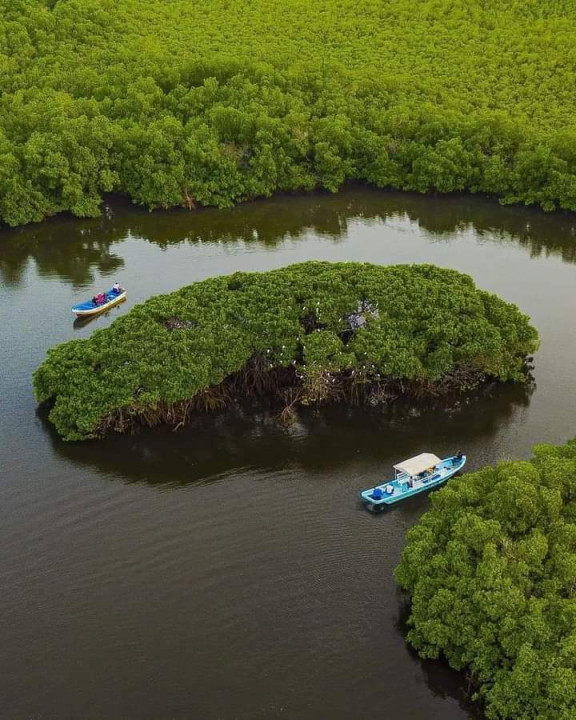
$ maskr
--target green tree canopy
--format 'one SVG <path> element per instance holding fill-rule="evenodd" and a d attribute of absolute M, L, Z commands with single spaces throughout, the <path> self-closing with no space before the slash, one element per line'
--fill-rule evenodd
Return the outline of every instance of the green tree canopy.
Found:
<path fill-rule="evenodd" d="M 119 190 L 146 207 L 214 205 L 221 207 L 274 192 L 324 188 L 334 192 L 347 180 L 367 181 L 379 187 L 440 192 L 468 191 L 495 194 L 504 202 L 536 204 L 546 209 L 576 210 L 576 10 L 569 0 L 388 0 L 384 3 L 374 0 L 213 0 L 207 4 L 170 0 L 0 0 L 0 221 L 16 226 L 68 210 L 79 216 L 94 216 L 104 193 Z"/>

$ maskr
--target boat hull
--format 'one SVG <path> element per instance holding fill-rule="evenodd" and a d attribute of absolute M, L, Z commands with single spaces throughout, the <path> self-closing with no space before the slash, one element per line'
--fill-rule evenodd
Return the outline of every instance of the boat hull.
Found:
<path fill-rule="evenodd" d="M 112 296 L 112 292 L 110 290 L 106 295 L 110 298 L 107 302 L 100 305 L 94 306 L 91 301 L 77 305 L 72 308 L 72 312 L 79 318 L 91 317 L 99 314 L 117 305 L 126 299 L 126 290 L 117 295 Z"/>
<path fill-rule="evenodd" d="M 406 480 L 395 479 L 360 492 L 360 497 L 363 503 L 371 510 L 381 510 L 387 505 L 391 505 L 413 496 L 427 491 L 443 484 L 461 470 L 466 462 L 466 455 L 446 458 L 439 463 L 431 474 L 425 477 L 413 480 L 411 484 Z"/>

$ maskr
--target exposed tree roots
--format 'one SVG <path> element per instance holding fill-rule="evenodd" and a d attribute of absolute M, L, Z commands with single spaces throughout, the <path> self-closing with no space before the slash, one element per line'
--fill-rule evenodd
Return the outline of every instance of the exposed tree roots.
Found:
<path fill-rule="evenodd" d="M 193 413 L 203 413 L 221 410 L 233 403 L 248 399 L 265 398 L 270 404 L 271 409 L 278 409 L 276 416 L 279 422 L 288 425 L 295 421 L 298 406 L 316 406 L 334 403 L 376 406 L 387 404 L 400 397 L 419 399 L 441 397 L 451 393 L 469 391 L 486 382 L 485 375 L 472 368 L 458 368 L 435 383 L 419 381 L 398 380 L 373 376 L 348 370 L 337 372 L 320 368 L 308 369 L 306 374 L 292 366 L 269 369 L 267 359 L 262 356 L 254 356 L 241 371 L 230 376 L 220 384 L 205 389 L 191 399 L 170 404 L 160 403 L 153 407 L 143 407 L 135 403 L 117 410 L 103 419 L 98 429 L 98 435 L 103 435 L 110 430 L 124 432 L 138 425 L 150 426 L 165 424 L 176 430 L 184 425 Z"/>

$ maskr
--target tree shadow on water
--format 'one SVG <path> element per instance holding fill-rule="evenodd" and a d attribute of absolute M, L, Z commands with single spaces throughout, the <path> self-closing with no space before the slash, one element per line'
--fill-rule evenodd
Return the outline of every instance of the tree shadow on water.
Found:
<path fill-rule="evenodd" d="M 485 720 L 484 708 L 481 701 L 472 701 L 473 688 L 471 688 L 465 673 L 452 669 L 445 660 L 441 659 L 436 660 L 424 659 L 419 656 L 417 652 L 410 644 L 406 643 L 407 651 L 414 662 L 419 666 L 427 685 L 434 696 L 444 699 L 451 698 L 455 700 L 470 720 Z M 410 613 L 410 603 L 406 594 L 398 589 L 398 613 L 395 623 L 396 631 L 405 639 L 409 629 L 408 620 Z"/>
<path fill-rule="evenodd" d="M 576 263 L 576 225 L 573 214 L 560 212 L 548 214 L 534 208 L 501 207 L 496 200 L 469 195 L 425 196 L 414 193 L 389 192 L 352 184 L 336 194 L 316 193 L 286 196 L 280 194 L 265 200 L 258 200 L 222 210 L 207 208 L 189 212 L 180 209 L 149 212 L 117 197 L 105 200 L 102 218 L 80 219 L 64 215 L 15 230 L 0 230 L 0 278 L 6 285 L 19 286 L 29 261 L 33 260 L 40 275 L 58 277 L 76 287 L 86 286 L 93 282 L 96 271 L 104 275 L 115 273 L 125 265 L 123 242 L 137 237 L 164 249 L 182 244 L 197 245 L 208 243 L 229 246 L 241 243 L 273 247 L 287 240 L 307 240 L 311 233 L 338 243 L 353 232 L 351 225 L 356 221 L 385 223 L 390 220 L 398 220 L 428 233 L 432 240 L 447 240 L 468 229 L 495 243 L 512 243 L 525 247 L 531 256 L 558 255 L 565 262 Z"/>
<path fill-rule="evenodd" d="M 379 409 L 337 406 L 300 410 L 295 424 L 287 427 L 279 423 L 276 414 L 260 404 L 245 406 L 236 405 L 222 412 L 192 415 L 188 424 L 175 431 L 168 427 L 138 428 L 131 434 L 112 435 L 100 440 L 75 443 L 61 441 L 47 417 L 47 408 L 39 408 L 38 413 L 56 454 L 73 463 L 128 482 L 141 482 L 166 488 L 206 482 L 249 468 L 258 473 L 294 468 L 313 476 L 328 476 L 349 466 L 357 477 L 360 471 L 359 486 L 374 484 L 389 475 L 392 463 L 426 450 L 447 456 L 459 450 L 468 453 L 470 470 L 493 458 L 495 440 L 504 427 L 516 422 L 529 404 L 532 390 L 530 386 L 503 385 L 484 389 L 472 395 L 427 404 L 400 400 Z M 421 513 L 426 497 L 422 496 L 393 510 L 410 515 Z"/>

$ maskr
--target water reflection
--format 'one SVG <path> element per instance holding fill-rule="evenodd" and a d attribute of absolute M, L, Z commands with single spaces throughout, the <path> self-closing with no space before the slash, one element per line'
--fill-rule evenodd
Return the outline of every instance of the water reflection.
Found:
<path fill-rule="evenodd" d="M 425 437 L 428 451 L 449 454 L 461 448 L 471 455 L 470 469 L 483 463 L 474 458 L 473 447 L 487 445 L 509 424 L 520 422 L 522 413 L 529 404 L 533 386 L 503 385 L 494 387 L 449 403 L 417 407 L 407 402 L 398 401 L 383 409 L 370 411 L 360 408 L 329 407 L 314 411 L 301 411 L 297 422 L 289 427 L 282 426 L 271 413 L 259 408 L 235 408 L 221 413 L 195 416 L 186 427 L 174 432 L 164 427 L 137 430 L 133 435 L 113 435 L 102 441 L 83 443 L 63 443 L 46 418 L 46 409 L 39 409 L 38 414 L 57 454 L 74 463 L 88 465 L 102 473 L 128 481 L 175 487 L 195 482 L 209 482 L 242 468 L 258 468 L 258 472 L 270 472 L 296 466 L 310 476 L 326 474 L 359 458 L 363 464 L 381 463 L 384 458 L 398 459 L 416 453 Z M 427 503 L 423 495 L 399 510 L 411 514 Z M 390 471 L 388 466 L 380 466 L 379 473 Z M 369 477 L 359 482 L 369 484 Z"/>
<path fill-rule="evenodd" d="M 385 192 L 363 188 L 350 188 L 336 195 L 315 194 L 306 196 L 280 197 L 246 204 L 227 210 L 206 209 L 191 213 L 183 211 L 147 212 L 118 199 L 106 204 L 102 218 L 82 220 L 59 216 L 40 225 L 0 233 L 0 277 L 4 283 L 16 285 L 20 282 L 27 264 L 31 259 L 35 262 L 40 275 L 54 275 L 77 287 L 91 284 L 96 270 L 105 275 L 113 274 L 124 266 L 124 260 L 112 249 L 115 244 L 135 237 L 142 238 L 162 248 L 181 243 L 258 243 L 272 247 L 287 239 L 304 239 L 308 232 L 337 241 L 345 236 L 354 221 L 383 223 L 393 221 L 415 225 L 436 239 L 453 237 L 454 233 L 470 231 L 489 241 L 518 243 L 534 256 L 555 254 L 570 263 L 576 262 L 576 226 L 572 215 L 560 213 L 549 215 L 535 209 L 498 206 L 497 201 L 469 196 L 433 197 Z"/>
<path fill-rule="evenodd" d="M 0 278 L 6 285 L 17 286 L 21 283 L 28 262 L 34 261 L 38 275 L 42 277 L 52 276 L 70 283 L 77 287 L 89 285 L 94 281 L 94 272 L 98 271 L 104 275 L 111 275 L 124 266 L 124 259 L 113 252 L 110 246 L 124 236 L 120 235 L 112 239 L 106 221 L 90 227 L 85 238 L 76 226 L 86 221 L 73 224 L 60 221 L 53 221 L 34 229 L 25 228 L 17 233 L 0 233 Z"/>

